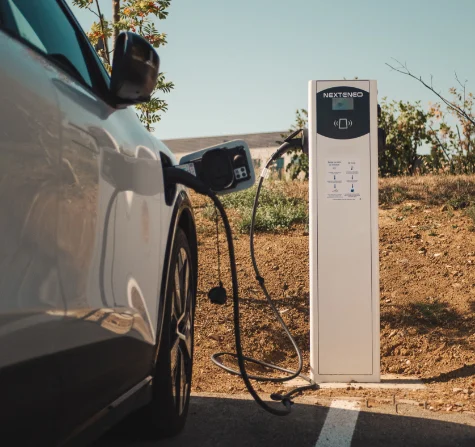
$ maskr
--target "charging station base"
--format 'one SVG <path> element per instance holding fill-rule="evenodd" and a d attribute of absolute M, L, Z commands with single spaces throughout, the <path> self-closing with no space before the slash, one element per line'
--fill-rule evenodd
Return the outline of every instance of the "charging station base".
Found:
<path fill-rule="evenodd" d="M 425 390 L 426 386 L 417 376 L 402 376 L 389 374 L 387 375 L 381 375 L 379 382 L 327 382 L 319 383 L 320 389 L 346 389 L 349 387 L 368 389 L 378 389 L 413 390 L 411 391 Z M 294 388 L 308 384 L 304 379 L 298 378 L 284 383 L 285 387 Z"/>

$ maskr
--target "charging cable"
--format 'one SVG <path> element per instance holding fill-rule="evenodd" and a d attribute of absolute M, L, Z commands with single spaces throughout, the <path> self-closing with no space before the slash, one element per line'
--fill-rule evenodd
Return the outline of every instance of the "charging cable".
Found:
<path fill-rule="evenodd" d="M 243 355 L 240 327 L 238 284 L 233 240 L 232 233 L 228 218 L 225 209 L 215 193 L 210 189 L 200 180 L 191 174 L 179 168 L 173 167 L 168 167 L 164 169 L 164 176 L 165 184 L 175 184 L 179 183 L 192 189 L 199 193 L 210 197 L 220 214 L 222 219 L 225 231 L 228 247 L 232 283 L 233 301 L 233 316 L 235 331 L 236 354 L 230 354 L 236 357 L 239 368 L 239 372 L 229 371 L 241 376 L 248 391 L 254 399 L 262 408 L 275 415 L 287 415 L 290 411 L 290 407 L 291 403 L 290 399 L 281 400 L 287 409 L 281 410 L 271 407 L 261 399 L 253 387 L 250 381 L 250 376 L 246 373 L 245 361 L 253 360 Z"/>
<path fill-rule="evenodd" d="M 268 174 L 271 164 L 291 149 L 303 149 L 305 146 L 304 141 L 305 135 L 302 135 L 302 139 L 294 138 L 303 130 L 297 130 L 288 137 L 284 142 L 270 157 L 262 171 L 257 188 L 253 206 L 250 230 L 250 254 L 256 278 L 272 311 L 280 325 L 290 341 L 298 357 L 298 367 L 295 371 L 266 362 L 245 356 L 244 360 L 257 365 L 288 374 L 286 377 L 270 377 L 254 375 L 248 375 L 249 378 L 258 381 L 262 381 L 278 383 L 286 382 L 299 377 L 308 382 L 308 384 L 294 389 L 285 394 L 272 394 L 271 399 L 282 402 L 286 407 L 286 411 L 280 411 L 278 415 L 284 415 L 290 413 L 291 396 L 310 389 L 317 390 L 319 386 L 308 377 L 301 374 L 303 366 L 303 362 L 302 353 L 275 305 L 266 287 L 264 279 L 260 273 L 255 256 L 254 233 L 256 216 L 259 203 L 259 199 L 263 183 Z M 239 360 L 238 354 L 221 352 L 212 355 L 211 358 L 215 364 L 231 374 L 242 376 L 242 371 L 237 371 L 223 364 L 220 357 L 229 356 Z"/>
<path fill-rule="evenodd" d="M 219 367 L 232 374 L 241 376 L 248 391 L 257 403 L 265 410 L 275 415 L 284 416 L 290 414 L 292 402 L 291 397 L 306 390 L 312 389 L 317 390 L 319 386 L 309 378 L 301 374 L 303 366 L 303 360 L 301 352 L 296 342 L 274 304 L 265 286 L 264 278 L 260 275 L 254 253 L 254 233 L 255 221 L 261 188 L 265 177 L 271 164 L 289 150 L 305 147 L 303 143 L 304 135 L 301 140 L 294 138 L 302 130 L 298 130 L 289 136 L 271 157 L 262 172 L 259 182 L 254 203 L 251 223 L 250 240 L 251 257 L 256 277 L 269 305 L 293 346 L 298 356 L 298 367 L 296 371 L 284 368 L 270 363 L 244 356 L 242 348 L 240 327 L 239 304 L 238 284 L 232 233 L 225 209 L 215 193 L 202 182 L 191 174 L 179 168 L 171 167 L 164 169 L 165 183 L 179 183 L 191 188 L 197 192 L 210 197 L 220 214 L 223 221 L 228 247 L 231 272 L 233 295 L 233 307 L 235 334 L 236 353 L 221 352 L 212 355 L 211 359 Z M 285 408 L 284 410 L 275 408 L 262 400 L 253 387 L 250 380 L 273 382 L 283 382 L 291 380 L 299 376 L 310 384 L 296 388 L 285 394 L 272 394 L 270 399 L 282 402 Z M 249 362 L 288 374 L 288 376 L 279 378 L 251 375 L 247 374 L 245 362 Z M 226 366 L 219 359 L 224 356 L 234 357 L 238 361 L 239 372 Z"/>

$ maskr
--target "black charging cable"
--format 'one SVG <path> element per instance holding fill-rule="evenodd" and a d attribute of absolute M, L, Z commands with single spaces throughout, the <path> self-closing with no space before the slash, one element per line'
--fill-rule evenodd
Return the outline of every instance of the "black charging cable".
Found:
<path fill-rule="evenodd" d="M 287 401 L 291 404 L 291 396 L 298 394 L 306 390 L 317 390 L 319 386 L 308 377 L 301 374 L 303 367 L 303 359 L 301 351 L 287 326 L 283 320 L 270 295 L 266 287 L 264 279 L 260 273 L 255 256 L 254 232 L 255 228 L 255 221 L 263 182 L 267 176 L 268 171 L 273 162 L 290 150 L 297 149 L 301 149 L 304 147 L 303 140 L 304 136 L 300 139 L 295 138 L 302 130 L 297 130 L 288 137 L 284 142 L 271 156 L 267 162 L 261 174 L 257 188 L 253 206 L 250 230 L 250 254 L 256 278 L 274 315 L 290 341 L 298 357 L 298 367 L 295 371 L 266 362 L 245 356 L 244 360 L 257 365 L 288 374 L 286 377 L 270 377 L 254 375 L 248 375 L 249 378 L 258 381 L 263 381 L 277 383 L 287 382 L 299 377 L 309 383 L 306 385 L 295 388 L 285 394 L 272 394 L 271 399 L 278 401 L 282 401 L 285 405 Z M 237 371 L 223 364 L 220 357 L 229 356 L 239 360 L 239 353 L 232 353 L 220 352 L 212 355 L 211 358 L 215 364 L 231 374 L 238 375 L 242 375 L 242 371 Z M 285 414 L 290 413 L 287 410 Z"/>
<path fill-rule="evenodd" d="M 259 272 L 255 258 L 254 249 L 254 234 L 255 220 L 262 183 L 271 164 L 289 150 L 303 147 L 301 141 L 294 138 L 300 131 L 300 129 L 288 137 L 266 164 L 260 178 L 255 198 L 251 223 L 250 242 L 252 263 L 259 283 L 272 310 L 292 344 L 298 356 L 298 367 L 295 371 L 249 357 L 245 356 L 242 349 L 240 326 L 238 285 L 232 233 L 227 215 L 222 204 L 214 192 L 207 188 L 205 184 L 192 175 L 181 169 L 172 167 L 164 169 L 165 183 L 179 183 L 191 188 L 199 193 L 209 196 L 220 213 L 224 225 L 228 246 L 233 292 L 233 306 L 235 334 L 236 353 L 221 352 L 212 355 L 211 359 L 219 367 L 232 374 L 241 376 L 248 391 L 257 403 L 265 410 L 275 415 L 284 416 L 290 414 L 292 402 L 291 397 L 309 389 L 318 389 L 318 385 L 309 378 L 300 374 L 303 367 L 303 360 L 301 352 L 296 342 L 274 304 L 265 286 L 264 279 Z M 298 387 L 285 394 L 272 394 L 271 399 L 282 402 L 285 407 L 284 411 L 273 407 L 262 400 L 253 387 L 250 380 L 273 382 L 283 382 L 291 380 L 299 376 L 307 381 L 308 385 Z M 276 378 L 263 376 L 249 375 L 246 370 L 245 362 L 249 362 L 275 370 L 289 374 L 288 376 Z M 238 361 L 239 371 L 233 369 L 224 365 L 219 359 L 224 356 L 234 357 Z"/>
<path fill-rule="evenodd" d="M 232 354 L 237 358 L 239 369 L 239 374 L 242 378 L 248 391 L 257 403 L 265 410 L 275 415 L 283 416 L 289 414 L 290 410 L 291 402 L 290 398 L 283 399 L 282 402 L 286 408 L 283 410 L 276 409 L 269 405 L 261 399 L 253 387 L 250 381 L 251 376 L 247 375 L 245 361 L 252 361 L 254 360 L 244 356 L 242 348 L 240 325 L 238 283 L 232 232 L 226 212 L 222 204 L 214 192 L 207 187 L 203 182 L 187 172 L 179 168 L 173 167 L 164 168 L 164 174 L 165 184 L 175 184 L 179 183 L 192 189 L 199 193 L 210 197 L 220 214 L 222 219 L 225 231 L 228 247 L 233 293 L 233 316 L 235 331 L 236 354 Z"/>

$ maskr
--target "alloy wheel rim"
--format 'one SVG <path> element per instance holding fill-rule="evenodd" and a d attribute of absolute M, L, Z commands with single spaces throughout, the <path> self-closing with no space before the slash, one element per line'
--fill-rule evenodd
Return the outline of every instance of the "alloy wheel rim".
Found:
<path fill-rule="evenodd" d="M 187 397 L 191 382 L 192 348 L 193 327 L 192 320 L 192 314 L 193 286 L 189 258 L 184 248 L 180 248 L 174 270 L 174 283 L 172 292 L 171 315 L 171 377 L 173 401 L 178 415 L 182 415 L 184 411 Z"/>

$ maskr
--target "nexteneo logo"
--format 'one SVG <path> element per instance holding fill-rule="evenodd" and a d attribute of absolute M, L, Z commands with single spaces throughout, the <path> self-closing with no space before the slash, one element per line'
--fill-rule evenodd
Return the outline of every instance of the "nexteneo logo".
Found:
<path fill-rule="evenodd" d="M 326 98 L 347 98 L 363 97 L 363 92 L 331 92 L 329 93 L 323 93 L 323 97 Z"/>

